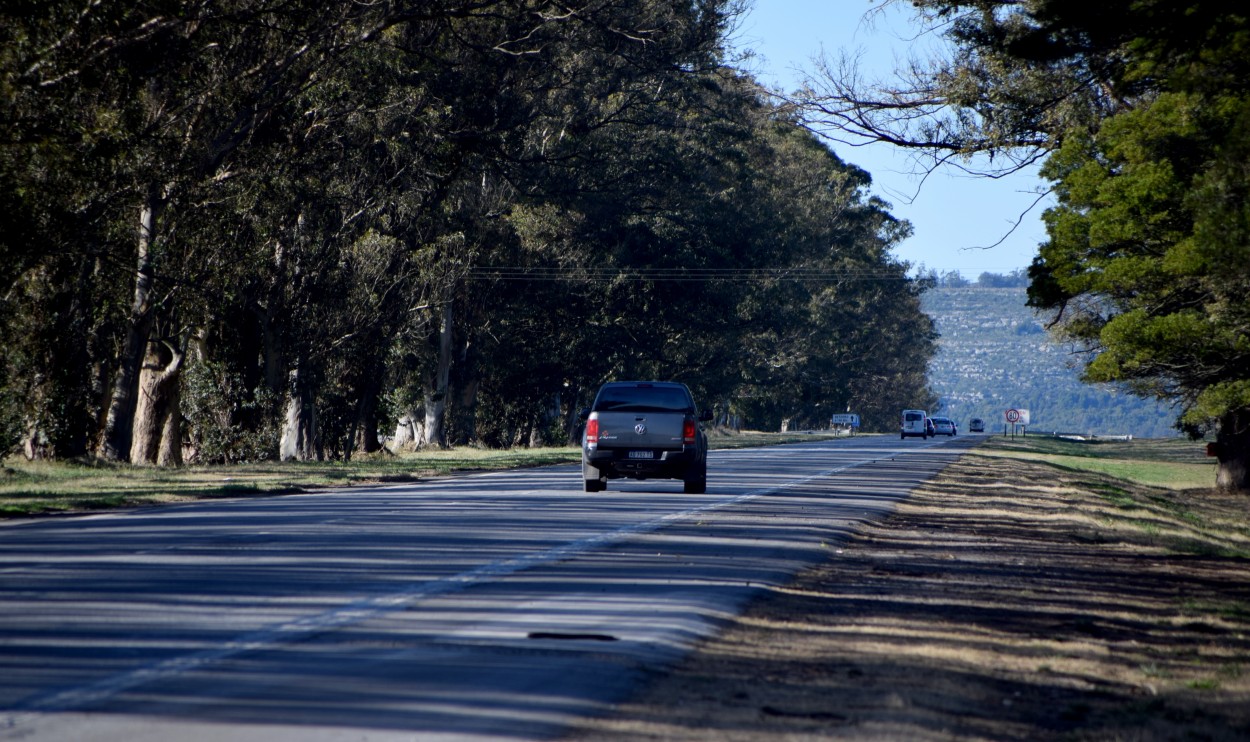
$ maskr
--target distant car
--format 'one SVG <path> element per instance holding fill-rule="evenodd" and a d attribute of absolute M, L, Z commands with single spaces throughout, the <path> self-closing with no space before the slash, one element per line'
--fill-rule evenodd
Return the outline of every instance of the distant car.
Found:
<path fill-rule="evenodd" d="M 950 418 L 943 417 L 932 418 L 935 434 L 946 435 L 953 438 L 957 433 L 957 426 Z"/>
<path fill-rule="evenodd" d="M 984 421 L 980 418 L 974 418 L 970 420 L 969 427 L 969 432 L 985 432 L 985 426 Z"/>
<path fill-rule="evenodd" d="M 712 419 L 711 410 L 698 413 L 690 390 L 682 383 L 651 381 L 607 382 L 600 388 L 592 406 L 580 412 L 586 422 L 582 450 L 582 468 L 585 492 L 604 491 L 608 479 L 627 477 L 635 479 L 667 478 L 683 480 L 685 494 L 703 494 L 706 490 L 708 442 L 700 424 Z"/>
<path fill-rule="evenodd" d="M 926 438 L 933 434 L 929 429 L 928 418 L 926 412 L 922 410 L 903 410 L 901 419 L 900 434 L 900 438 L 904 439 L 908 437 L 919 437 Z"/>
<path fill-rule="evenodd" d="M 936 435 L 936 429 L 932 418 L 926 417 L 925 422 L 926 432 L 928 437 L 932 437 Z"/>

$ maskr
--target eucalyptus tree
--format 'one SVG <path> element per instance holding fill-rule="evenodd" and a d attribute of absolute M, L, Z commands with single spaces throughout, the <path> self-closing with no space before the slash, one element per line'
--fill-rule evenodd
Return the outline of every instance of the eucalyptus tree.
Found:
<path fill-rule="evenodd" d="M 760 103 L 759 90 L 722 66 L 720 45 L 737 3 L 723 0 L 690 3 L 582 1 L 571 7 L 539 1 L 471 0 L 383 4 L 202 1 L 117 5 L 47 3 L 5 18 L 6 115 L 3 196 L 12 226 L 0 243 L 12 262 L 4 323 L 6 404 L 31 402 L 5 426 L 37 444 L 41 429 L 58 455 L 86 450 L 99 430 L 99 452 L 111 458 L 175 464 L 186 438 L 211 459 L 344 456 L 376 446 L 378 422 L 420 414 L 420 442 L 537 440 L 570 430 L 573 403 L 609 375 L 686 377 L 709 398 L 727 400 L 758 383 L 776 410 L 807 404 L 833 387 L 849 395 L 858 322 L 873 326 L 865 291 L 790 280 L 797 270 L 901 272 L 884 254 L 900 227 L 858 193 L 865 181 Z M 906 300 L 891 321 L 912 328 Z"/>
<path fill-rule="evenodd" d="M 0 8 L 0 240 L 0 303 L 0 344 L 3 348 L 6 428 L 22 439 L 28 456 L 74 456 L 86 453 L 97 431 L 96 412 L 111 374 L 111 334 L 117 323 L 116 304 L 117 282 L 114 246 L 130 237 L 119 226 L 122 210 L 129 202 L 125 193 L 127 179 L 116 141 L 129 123 L 112 99 L 124 91 L 102 89 L 105 77 L 89 56 L 101 54 L 73 34 L 79 3 L 9 3 Z"/>
<path fill-rule="evenodd" d="M 907 231 L 881 204 L 866 197 L 867 174 L 844 164 L 793 120 L 767 103 L 754 82 L 722 67 L 672 85 L 668 96 L 630 114 L 647 127 L 605 127 L 583 136 L 573 158 L 548 164 L 541 201 L 515 203 L 506 216 L 516 239 L 498 242 L 500 267 L 476 269 L 472 275 L 479 306 L 503 310 L 477 313 L 484 320 L 473 353 L 482 370 L 473 385 L 495 418 L 477 417 L 477 432 L 493 444 L 524 442 L 534 430 L 571 437 L 576 430 L 568 416 L 604 379 L 634 377 L 676 378 L 687 382 L 725 414 L 744 414 L 753 425 L 777 425 L 787 416 L 810 422 L 833 405 L 883 400 L 895 405 L 926 395 L 923 366 L 933 349 L 932 327 L 918 308 L 916 287 L 887 252 Z M 594 167 L 569 166 L 580 158 L 593 158 Z M 566 417 L 557 421 L 557 397 Z"/>
<path fill-rule="evenodd" d="M 422 249 L 437 255 L 442 284 L 430 290 L 433 301 L 425 313 L 426 342 L 408 343 L 407 362 L 416 372 L 398 393 L 406 428 L 416 431 L 417 442 L 442 444 L 447 437 L 446 414 L 454 405 L 457 421 L 450 435 L 459 440 L 475 437 L 475 398 L 497 359 L 516 368 L 525 358 L 540 366 L 551 344 L 532 333 L 513 334 L 511 329 L 524 327 L 510 313 L 527 313 L 523 303 L 532 296 L 524 283 L 491 281 L 488 274 L 494 268 L 612 268 L 596 241 L 559 234 L 544 247 L 523 237 L 525 227 L 517 223 L 551 208 L 587 215 L 582 202 L 589 189 L 608 199 L 598 172 L 614 171 L 622 148 L 637 147 L 675 115 L 669 102 L 705 69 L 715 66 L 732 3 L 719 0 L 689 4 L 582 2 L 575 13 L 558 12 L 546 3 L 505 5 L 488 14 L 469 14 L 406 44 L 414 55 L 442 53 L 431 85 L 444 102 L 457 169 L 434 212 L 436 227 Z M 606 188 L 618 193 L 644 187 L 629 174 Z M 552 387 L 524 396 L 550 400 L 565 387 L 551 378 Z M 589 355 L 578 361 L 563 351 L 572 368 L 584 367 Z M 559 333 L 561 347 L 568 347 L 569 330 Z M 580 223 L 571 219 L 549 223 L 564 226 Z M 628 210 L 625 198 L 615 213 Z"/>
<path fill-rule="evenodd" d="M 880 203 L 866 197 L 867 174 L 843 163 L 788 116 L 768 104 L 753 81 L 721 68 L 687 89 L 681 101 L 654 109 L 654 121 L 671 114 L 667 125 L 652 126 L 642 134 L 614 132 L 601 136 L 605 166 L 576 171 L 576 212 L 524 213 L 524 243 L 572 241 L 566 256 L 576 256 L 579 242 L 588 245 L 585 259 L 568 258 L 560 268 L 569 288 L 571 333 L 552 357 L 569 358 L 563 390 L 588 394 L 601 379 L 640 376 L 683 379 L 727 413 L 746 413 L 754 424 L 776 425 L 788 415 L 814 420 L 816 406 L 855 401 L 861 375 L 893 380 L 894 401 L 926 396 L 922 367 L 933 349 L 932 327 L 918 308 L 916 288 L 887 251 L 907 232 Z M 921 361 L 918 375 L 905 363 L 890 367 L 894 355 L 876 347 L 892 341 L 910 350 L 909 362 Z M 891 336 L 876 332 L 890 322 Z"/>
<path fill-rule="evenodd" d="M 102 453 L 106 458 L 125 458 L 122 446 L 133 434 L 135 359 L 141 356 L 157 314 L 150 287 L 158 258 L 174 266 L 178 249 L 191 250 L 197 246 L 178 236 L 179 221 L 199 198 L 213 199 L 217 184 L 230 179 L 239 156 L 268 127 L 279 131 L 292 124 L 278 120 L 291 98 L 314 82 L 317 75 L 343 50 L 342 34 L 349 30 L 353 6 L 318 3 L 315 7 L 289 3 L 249 4 L 236 8 L 217 4 L 183 5 L 178 16 L 167 19 L 148 12 L 126 18 L 138 28 L 168 24 L 160 42 L 143 46 L 145 65 L 138 70 L 149 82 L 140 113 L 151 123 L 147 131 L 138 131 L 140 159 L 150 159 L 151 165 L 140 170 L 139 217 L 135 290 L 126 342 L 119 359 L 118 371 L 105 428 Z M 180 434 L 162 436 L 166 446 L 181 446 Z M 172 373 L 179 354 L 172 354 L 173 361 L 161 373 Z M 145 141 L 155 141 L 155 147 L 145 152 Z M 113 73 L 120 77 L 130 70 L 123 68 Z"/>
<path fill-rule="evenodd" d="M 19 145 L 76 165 L 52 176 L 66 181 L 53 193 L 51 225 L 19 233 L 24 240 L 54 239 L 53 248 L 32 256 L 31 266 L 53 258 L 57 252 L 97 251 L 105 270 L 115 272 L 128 263 L 132 279 L 128 307 L 116 309 L 117 296 L 110 303 L 121 336 L 99 449 L 105 458 L 122 460 L 132 456 L 133 434 L 144 358 L 160 359 L 148 367 L 164 379 L 147 390 L 171 389 L 195 320 L 178 310 L 177 292 L 187 290 L 178 269 L 188 254 L 215 247 L 203 239 L 211 230 L 198 220 L 197 208 L 216 199 L 219 187 L 235 176 L 236 156 L 266 127 L 278 126 L 274 114 L 296 92 L 306 86 L 344 43 L 343 33 L 362 6 L 350 4 L 186 2 L 109 4 L 35 3 L 9 18 L 20 43 L 6 60 L 16 113 Z M 167 449 L 179 446 L 178 414 L 145 417 L 148 426 L 168 422 L 175 427 L 162 437 L 143 430 L 141 438 L 162 438 Z M 10 171 L 20 185 L 46 183 L 44 163 L 37 161 Z M 59 231 L 70 215 L 90 216 L 82 231 L 68 235 Z M 170 349 L 165 355 L 148 353 L 154 327 L 170 328 L 158 346 Z M 139 442 L 145 459 L 151 447 Z"/>
<path fill-rule="evenodd" d="M 411 208 L 386 211 L 384 231 L 409 246 L 408 264 L 415 273 L 407 321 L 376 337 L 394 342 L 398 413 L 419 445 L 475 438 L 474 408 L 485 362 L 480 352 L 507 311 L 527 311 L 499 298 L 480 302 L 481 283 L 468 280 L 475 265 L 498 265 L 511 255 L 516 236 L 507 216 L 512 203 L 566 203 L 552 197 L 550 171 L 576 159 L 581 167 L 594 166 L 596 132 L 606 129 L 646 129 L 646 115 L 634 115 L 668 87 L 682 87 L 680 79 L 713 61 L 731 2 L 709 2 L 675 6 L 661 2 L 629 4 L 589 0 L 567 9 L 544 2 L 445 3 L 391 11 L 368 36 L 393 56 L 389 84 L 413 90 L 412 99 L 396 107 L 417 123 L 422 144 L 408 146 L 408 171 L 377 187 L 390 194 L 396 184 L 422 195 L 408 198 Z"/>
<path fill-rule="evenodd" d="M 53 332 L 31 311 L 50 291 L 87 293 L 72 305 L 91 320 L 73 323 L 86 348 L 58 363 L 35 345 L 6 359 L 6 379 L 36 379 L 45 367 L 73 369 L 80 425 L 107 396 L 99 452 L 110 459 L 173 457 L 179 444 L 176 384 L 188 354 L 231 366 L 222 378 L 262 376 L 265 387 L 288 400 L 286 434 L 294 456 L 316 455 L 318 394 L 347 378 L 358 419 L 367 428 L 377 389 L 367 368 L 384 364 L 395 338 L 452 331 L 453 303 L 468 301 L 453 266 L 467 263 L 491 233 L 460 211 L 474 183 L 524 184 L 556 140 L 571 141 L 629 110 L 628 101 L 597 109 L 596 103 L 632 86 L 633 99 L 712 53 L 724 26 L 724 2 L 630 4 L 588 0 L 571 7 L 549 3 L 469 0 L 385 4 L 188 2 L 87 5 L 58 2 L 6 7 L 4 73 L 6 96 L 5 202 L 14 228 L 4 231 L 9 301 L 24 300 L 5 333 Z M 404 245 L 409 252 L 387 276 L 402 276 L 372 304 L 350 288 L 357 279 L 377 285 L 351 258 L 364 245 Z M 86 283 L 49 267 L 63 253 L 68 267 L 91 265 Z M 426 245 L 452 246 L 423 268 L 420 256 Z M 111 392 L 91 400 L 84 391 L 111 377 Z M 445 376 L 451 344 L 442 344 L 434 375 Z"/>
<path fill-rule="evenodd" d="M 923 381 L 923 369 L 934 350 L 932 325 L 918 307 L 919 286 L 906 275 L 908 266 L 895 259 L 889 252 L 911 229 L 888 213 L 888 205 L 868 195 L 869 174 L 841 160 L 783 109 L 762 109 L 751 162 L 753 189 L 747 197 L 760 207 L 751 252 L 761 256 L 772 271 L 738 308 L 748 335 L 743 339 L 742 404 L 774 425 L 797 424 L 808 426 L 826 424 L 829 414 L 853 407 L 858 413 L 884 398 L 865 389 L 872 379 L 890 379 L 890 404 L 925 398 L 929 393 Z M 907 373 L 918 362 L 921 375 Z"/>
<path fill-rule="evenodd" d="M 520 239 L 520 255 L 534 278 L 559 280 L 532 283 L 557 314 L 549 358 L 561 360 L 562 374 L 549 365 L 547 374 L 554 383 L 543 397 L 545 410 L 558 393 L 568 415 L 607 378 L 648 377 L 683 379 L 704 396 L 730 384 L 739 326 L 731 311 L 746 284 L 726 277 L 745 264 L 734 253 L 741 245 L 734 228 L 750 228 L 726 198 L 746 175 L 739 165 L 751 125 L 745 115 L 753 96 L 735 84 L 732 70 L 713 65 L 666 82 L 663 91 L 631 90 L 629 96 L 613 100 L 617 123 L 585 133 L 567 158 L 551 161 L 545 174 L 543 197 L 568 205 L 558 210 L 534 207 L 513 211 Z M 575 427 L 566 415 L 561 429 L 571 434 Z"/>

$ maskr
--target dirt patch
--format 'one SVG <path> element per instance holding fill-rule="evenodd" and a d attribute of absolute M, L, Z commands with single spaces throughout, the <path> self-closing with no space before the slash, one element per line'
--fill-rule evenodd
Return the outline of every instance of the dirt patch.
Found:
<path fill-rule="evenodd" d="M 748 740 L 826 738 L 883 740 L 1250 740 L 1250 531 L 1246 527 L 1250 499 L 1207 492 L 1169 492 L 1039 463 L 969 454 L 915 494 L 888 519 L 867 527 L 828 561 L 761 599 L 717 637 L 706 640 L 682 665 L 654 680 L 606 718 L 587 721 L 570 739 Z"/>

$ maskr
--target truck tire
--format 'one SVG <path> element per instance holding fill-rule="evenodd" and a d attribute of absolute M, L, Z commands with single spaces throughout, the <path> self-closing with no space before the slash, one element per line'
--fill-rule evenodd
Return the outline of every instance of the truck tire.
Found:
<path fill-rule="evenodd" d="M 689 471 L 683 481 L 683 490 L 685 494 L 702 494 L 706 493 L 706 463 L 693 468 Z"/>

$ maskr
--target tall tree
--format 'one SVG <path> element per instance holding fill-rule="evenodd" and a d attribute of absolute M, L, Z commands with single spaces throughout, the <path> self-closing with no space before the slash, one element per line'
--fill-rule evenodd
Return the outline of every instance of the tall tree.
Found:
<path fill-rule="evenodd" d="M 870 327 L 928 341 L 912 285 L 886 252 L 905 228 L 861 192 L 868 182 L 763 100 L 755 83 L 722 66 L 720 46 L 737 2 L 466 0 L 382 4 L 181 0 L 86 6 L 57 0 L 0 10 L 4 124 L 0 168 L 7 230 L 2 230 L 3 441 L 25 438 L 32 452 L 61 456 L 95 450 L 137 462 L 175 463 L 185 442 L 207 459 L 346 457 L 377 445 L 376 425 L 420 411 L 419 440 L 515 445 L 570 436 L 577 402 L 610 375 L 685 378 L 726 410 L 758 399 L 761 422 L 812 416 L 817 405 L 881 395 L 875 384 L 923 394 L 923 378 L 891 376 Z"/>
<path fill-rule="evenodd" d="M 1179 423 L 1195 435 L 1215 429 L 1219 488 L 1250 490 L 1250 381 L 1246 289 L 1250 281 L 1245 203 L 1250 184 L 1244 168 L 1250 105 L 1245 47 L 1250 19 L 1223 3 L 1115 0 L 1094 5 L 1058 0 L 1008 2 L 918 0 L 922 19 L 943 24 L 952 55 L 934 66 L 912 67 L 911 85 L 863 91 L 845 68 L 827 67 L 808 105 L 855 136 L 898 143 L 931 154 L 935 163 L 976 154 L 995 155 L 990 171 L 1048 158 L 1042 175 L 1052 181 L 1059 204 L 1045 215 L 1049 237 L 1030 270 L 1030 304 L 1055 313 L 1054 331 L 1089 350 L 1087 380 L 1120 382 L 1137 394 L 1178 402 L 1183 410 Z"/>
<path fill-rule="evenodd" d="M 479 365 L 493 359 L 492 351 L 511 345 L 510 364 L 517 367 L 515 337 L 500 336 L 500 328 L 522 326 L 504 315 L 527 310 L 512 303 L 533 296 L 514 280 L 504 284 L 465 280 L 476 268 L 515 268 L 538 264 L 573 266 L 600 259 L 598 245 L 582 236 L 556 241 L 567 253 L 520 244 L 509 214 L 537 214 L 548 206 L 582 211 L 588 187 L 599 198 L 655 186 L 615 169 L 612 160 L 622 147 L 639 145 L 651 131 L 669 126 L 675 115 L 668 106 L 718 62 L 718 48 L 732 4 L 718 1 L 687 4 L 584 2 L 575 13 L 532 12 L 546 3 L 456 18 L 440 31 L 447 62 L 431 85 L 444 103 L 458 160 L 455 176 L 447 181 L 433 213 L 437 225 L 432 237 L 422 242 L 422 251 L 438 255 L 438 267 L 425 275 L 444 282 L 430 291 L 433 301 L 426 313 L 427 342 L 407 346 L 409 360 L 420 360 L 419 387 L 400 395 L 410 408 L 402 415 L 419 442 L 441 443 L 449 431 L 455 440 L 473 436 L 470 410 L 485 375 Z M 442 419 L 459 404 L 459 426 L 450 432 Z M 495 300 L 483 304 L 480 292 L 489 285 Z M 552 399 L 557 389 L 534 393 L 533 399 Z M 615 172 L 618 180 L 609 183 L 596 172 Z M 629 209 L 620 203 L 616 215 Z"/>
<path fill-rule="evenodd" d="M 14 92 L 9 110 L 15 120 L 16 146 L 80 161 L 67 174 L 78 179 L 51 201 L 63 212 L 98 215 L 81 237 L 67 239 L 48 252 L 98 244 L 113 269 L 129 263 L 132 277 L 129 306 L 120 322 L 122 338 L 99 451 L 107 458 L 124 460 L 130 457 L 143 363 L 155 325 L 172 320 L 171 292 L 180 288 L 179 259 L 195 246 L 182 232 L 194 233 L 195 208 L 216 184 L 231 178 L 234 158 L 282 104 L 303 87 L 342 44 L 341 35 L 357 6 L 295 3 L 189 3 L 79 4 L 57 2 L 31 5 L 12 17 L 20 42 L 6 62 L 6 81 Z M 12 172 L 16 184 L 40 183 L 44 176 L 36 166 Z M 175 386 L 179 363 L 163 369 Z M 39 245 L 26 229 L 17 238 Z"/>

